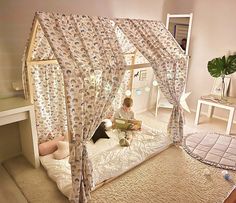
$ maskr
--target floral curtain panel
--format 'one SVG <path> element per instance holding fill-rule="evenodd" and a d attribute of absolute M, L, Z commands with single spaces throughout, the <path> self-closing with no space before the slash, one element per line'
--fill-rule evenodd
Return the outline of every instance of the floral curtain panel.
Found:
<path fill-rule="evenodd" d="M 130 70 L 126 70 L 124 74 L 123 80 L 122 81 L 115 96 L 115 97 L 112 102 L 112 107 L 111 112 L 112 110 L 111 114 L 114 114 L 115 112 L 116 111 L 122 106 L 124 98 L 126 97 L 126 91 L 129 90 L 130 90 L 130 84 L 131 76 L 132 78 L 131 72 Z"/>
<path fill-rule="evenodd" d="M 68 131 L 67 126 L 67 121 L 66 110 L 64 89 L 63 76 L 62 71 L 59 65 L 55 64 L 53 65 L 34 65 L 30 68 L 32 77 L 32 84 L 33 89 L 34 103 L 36 119 L 36 124 L 39 144 L 49 140 L 63 135 L 67 136 Z"/>
<path fill-rule="evenodd" d="M 35 109 L 36 117 L 38 140 L 39 144 L 57 137 L 62 135 L 66 135 L 68 131 L 67 128 L 66 109 L 64 89 L 64 81 L 62 75 L 62 70 L 58 64 L 35 65 L 28 67 L 28 70 L 30 70 L 32 81 L 31 85 L 33 90 L 34 104 Z M 36 30 L 36 34 L 33 43 L 32 51 L 30 57 L 30 61 L 36 61 L 49 60 L 56 59 L 53 52 L 51 47 L 40 25 L 38 25 Z M 129 88 L 129 84 L 131 75 L 128 69 L 125 73 L 124 77 L 115 97 L 112 103 L 112 107 L 110 108 L 111 114 L 115 111 L 121 106 L 125 93 Z M 23 78 L 25 97 L 28 98 L 29 94 L 28 88 L 27 67 L 25 63 L 25 56 L 23 62 L 23 73 L 22 71 Z M 99 81 L 101 77 L 97 74 L 94 80 Z M 127 47 L 127 42 L 125 41 L 121 44 Z M 58 77 L 53 77 L 57 74 L 59 74 Z"/>
<path fill-rule="evenodd" d="M 155 75 L 159 83 L 158 83 L 161 90 L 170 103 L 174 105 L 169 123 L 168 128 L 169 133 L 172 138 L 174 143 L 179 143 L 182 141 L 183 133 L 183 111 L 180 105 L 180 97 L 183 92 L 186 80 L 186 73 L 187 59 L 183 52 L 175 40 L 162 23 L 155 21 L 140 20 L 122 19 L 117 19 L 115 22 L 116 24 L 139 51 L 151 64 L 154 70 Z"/>
<path fill-rule="evenodd" d="M 71 202 L 87 202 L 91 189 L 93 185 L 92 180 L 92 168 L 87 153 L 86 142 L 90 139 L 100 122 L 110 113 L 109 110 L 124 76 L 126 67 L 123 55 L 117 40 L 114 28 L 110 20 L 105 18 L 73 15 L 68 16 L 56 14 L 44 13 L 38 13 L 37 17 L 42 28 L 49 42 L 60 65 L 63 70 L 65 86 L 65 93 L 68 112 L 69 128 L 69 132 L 72 136 L 71 153 L 70 159 L 73 185 L 73 192 L 71 198 Z"/>
<path fill-rule="evenodd" d="M 40 64 L 28 65 L 27 69 L 26 58 L 25 60 L 26 55 L 24 53 L 23 64 L 23 80 L 25 95 L 27 99 L 29 96 L 28 84 L 32 87 L 32 93 L 36 118 L 36 123 L 38 139 L 39 144 L 52 139 L 63 135 L 67 136 L 68 132 L 67 125 L 66 109 L 64 89 L 64 84 L 62 70 L 58 64 Z M 37 27 L 35 37 L 32 46 L 32 51 L 30 54 L 30 61 L 34 61 L 47 60 L 55 59 L 54 54 L 48 42 L 40 25 Z M 30 85 L 29 83 L 27 74 L 28 70 L 32 80 Z"/>
<path fill-rule="evenodd" d="M 97 127 L 103 119 L 117 108 L 125 95 L 132 72 L 126 70 L 126 63 L 123 54 L 136 53 L 137 57 L 135 63 L 145 63 L 149 61 L 153 68 L 160 87 L 163 93 L 174 106 L 169 124 L 169 132 L 173 137 L 175 143 L 181 142 L 183 130 L 183 117 L 181 108 L 179 102 L 185 84 L 186 76 L 186 58 L 183 52 L 170 34 L 161 23 L 153 21 L 118 19 L 112 21 L 108 18 L 73 15 L 68 16 L 59 14 L 37 12 L 35 19 L 40 23 L 37 31 L 32 54 L 32 60 L 56 59 L 60 65 L 49 64 L 42 68 L 48 70 L 41 70 L 39 65 L 32 67 L 31 72 L 33 79 L 35 105 L 38 122 L 41 142 L 51 136 L 42 130 L 47 128 L 51 131 L 65 132 L 66 128 L 62 123 L 68 120 L 68 131 L 72 138 L 70 159 L 73 185 L 73 190 L 71 198 L 71 202 L 87 202 L 93 185 L 92 176 L 92 167 L 87 153 L 86 142 L 90 139 Z M 61 119 L 57 120 L 58 125 L 54 126 L 49 120 L 43 118 L 56 118 L 60 114 L 64 114 L 67 107 L 67 115 Z M 66 101 L 66 105 L 59 106 L 62 96 Z M 23 78 L 27 81 L 26 67 L 25 65 Z M 51 102 L 59 95 L 55 105 Z M 126 58 L 128 64 L 132 58 Z M 58 110 L 53 109 L 56 105 Z M 53 92 L 56 86 L 56 92 Z M 41 108 L 46 105 L 45 109 Z"/>
<path fill-rule="evenodd" d="M 32 52 L 31 56 L 31 60 L 42 60 L 55 59 L 55 57 L 51 47 L 49 43 L 48 42 L 47 38 L 46 38 L 42 29 L 40 25 L 37 27 L 35 38 L 33 44 Z"/>
<path fill-rule="evenodd" d="M 29 46 L 29 41 L 28 39 L 27 45 L 24 52 L 22 62 L 22 78 L 24 90 L 24 95 L 27 100 L 29 97 L 29 84 L 30 86 L 27 73 L 28 71 L 27 58 L 26 60 L 27 54 L 30 54 L 30 61 L 34 61 L 34 60 L 38 61 L 42 60 L 55 59 L 53 52 L 48 42 L 46 36 L 45 38 L 44 33 L 40 25 L 38 25 L 36 31 L 36 33 L 34 41 L 32 43 L 32 49 L 31 53 L 28 52 Z M 34 19 L 33 24 L 35 23 L 36 19 Z M 33 30 L 31 30 L 31 33 L 33 33 Z"/>
<path fill-rule="evenodd" d="M 126 60 L 127 65 L 133 65 L 132 62 L 134 62 L 134 64 L 136 64 L 149 63 L 149 62 L 137 49 L 134 45 L 123 32 L 119 27 L 115 25 L 115 23 L 114 23 L 116 35 L 117 37 L 117 39 L 121 47 L 123 53 L 125 57 L 125 62 Z M 135 60 L 133 61 L 133 57 L 135 57 Z"/>

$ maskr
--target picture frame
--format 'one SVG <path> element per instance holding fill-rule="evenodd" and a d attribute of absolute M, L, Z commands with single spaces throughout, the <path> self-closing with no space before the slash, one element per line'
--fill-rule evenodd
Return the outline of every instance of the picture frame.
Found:
<path fill-rule="evenodd" d="M 148 77 L 147 72 L 147 70 L 140 70 L 139 73 L 139 81 L 146 81 L 147 79 L 147 75 Z"/>
<path fill-rule="evenodd" d="M 219 78 L 215 78 L 212 89 L 211 94 L 221 96 L 222 84 L 222 79 L 220 76 Z M 229 86 L 231 79 L 230 77 L 225 77 L 224 82 L 225 82 L 225 86 L 224 95 L 227 96 L 227 91 L 228 93 Z"/>

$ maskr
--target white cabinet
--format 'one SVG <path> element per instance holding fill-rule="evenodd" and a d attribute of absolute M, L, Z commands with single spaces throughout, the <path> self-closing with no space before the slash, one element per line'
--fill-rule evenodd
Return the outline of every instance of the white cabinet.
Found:
<path fill-rule="evenodd" d="M 36 127 L 34 108 L 34 106 L 28 101 L 20 97 L 12 97 L 14 98 L 0 99 L 0 126 L 16 122 L 19 122 L 20 136 L 21 143 L 22 153 L 31 164 L 36 168 L 40 165 L 39 161 L 38 142 Z M 3 135 L 6 136 L 8 135 Z"/>

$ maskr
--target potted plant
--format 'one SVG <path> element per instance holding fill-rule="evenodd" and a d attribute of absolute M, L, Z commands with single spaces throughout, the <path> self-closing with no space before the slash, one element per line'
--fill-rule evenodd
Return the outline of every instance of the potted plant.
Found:
<path fill-rule="evenodd" d="M 225 56 L 217 58 L 215 58 L 208 62 L 208 72 L 210 73 L 212 77 L 217 77 L 215 78 L 221 77 L 222 79 L 221 97 L 221 99 L 223 99 L 225 95 L 224 96 L 225 86 L 225 81 L 224 83 L 225 76 L 233 73 L 236 72 L 236 55 L 231 55 L 227 57 Z"/>

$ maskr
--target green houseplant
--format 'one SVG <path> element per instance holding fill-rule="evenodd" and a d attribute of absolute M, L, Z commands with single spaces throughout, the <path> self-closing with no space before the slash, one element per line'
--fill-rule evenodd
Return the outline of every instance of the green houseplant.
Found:
<path fill-rule="evenodd" d="M 227 57 L 225 56 L 217 58 L 215 58 L 208 62 L 208 71 L 212 77 L 217 77 L 215 78 L 221 77 L 222 79 L 221 97 L 223 100 L 225 88 L 225 81 L 224 83 L 225 76 L 233 73 L 236 72 L 236 55 L 231 55 Z"/>

